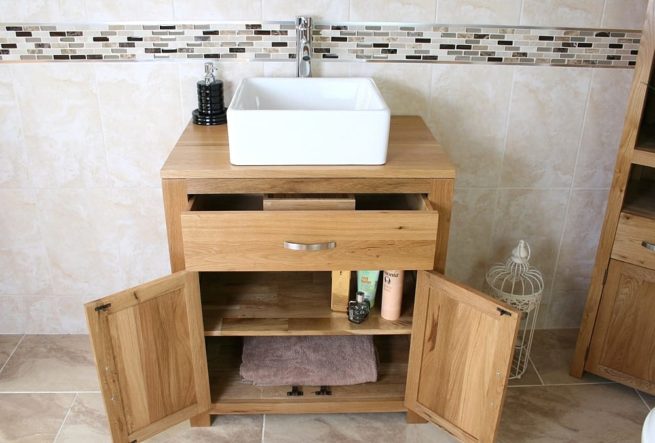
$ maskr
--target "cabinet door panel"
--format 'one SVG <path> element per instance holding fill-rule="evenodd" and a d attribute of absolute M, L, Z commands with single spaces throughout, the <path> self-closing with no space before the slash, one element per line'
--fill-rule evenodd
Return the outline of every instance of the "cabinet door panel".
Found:
<path fill-rule="evenodd" d="M 611 260 L 599 310 L 598 318 L 594 330 L 587 367 L 589 371 L 611 379 L 655 394 L 655 271 L 619 261 Z"/>
<path fill-rule="evenodd" d="M 520 317 L 519 313 L 502 303 L 474 290 L 460 285 L 434 272 L 420 272 L 417 285 L 406 395 L 406 407 L 447 430 L 463 441 L 478 442 L 493 441 L 500 416 Z"/>
<path fill-rule="evenodd" d="M 141 440 L 157 433 L 170 426 L 207 410 L 210 402 L 198 279 L 197 274 L 184 271 L 86 304 L 86 312 L 95 358 L 113 438 L 117 442 Z"/>

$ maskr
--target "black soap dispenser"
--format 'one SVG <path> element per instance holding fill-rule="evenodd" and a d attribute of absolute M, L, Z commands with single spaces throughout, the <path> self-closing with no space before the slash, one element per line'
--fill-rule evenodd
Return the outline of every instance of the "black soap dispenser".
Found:
<path fill-rule="evenodd" d="M 198 109 L 192 111 L 193 123 L 199 125 L 218 125 L 227 123 L 226 110 L 224 103 L 223 82 L 215 78 L 213 63 L 205 63 L 205 78 L 197 82 Z"/>

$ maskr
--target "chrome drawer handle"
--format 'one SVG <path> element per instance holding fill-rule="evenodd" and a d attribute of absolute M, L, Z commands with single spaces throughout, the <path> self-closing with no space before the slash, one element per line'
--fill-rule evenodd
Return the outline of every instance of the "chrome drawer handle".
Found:
<path fill-rule="evenodd" d="M 331 241 L 319 243 L 308 243 L 310 244 L 292 242 L 288 241 L 284 241 L 284 248 L 286 249 L 300 251 L 316 251 L 329 249 L 333 249 L 337 246 L 335 241 Z"/>
<path fill-rule="evenodd" d="M 655 252 L 655 244 L 647 241 L 642 241 L 641 245 L 650 251 Z"/>

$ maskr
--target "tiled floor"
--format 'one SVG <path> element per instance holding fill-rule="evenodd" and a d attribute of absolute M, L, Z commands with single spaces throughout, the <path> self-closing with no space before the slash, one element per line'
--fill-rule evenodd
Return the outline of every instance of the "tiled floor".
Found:
<path fill-rule="evenodd" d="M 512 381 L 504 409 L 498 442 L 639 442 L 642 424 L 650 408 L 655 408 L 655 397 L 590 375 L 581 380 L 568 376 L 568 363 L 573 351 L 576 330 L 558 330 L 536 332 L 531 368 L 520 381 Z M 109 442 L 108 428 L 87 337 L 83 336 L 0 336 L 0 442 Z M 242 443 L 345 442 L 437 443 L 454 441 L 449 435 L 430 424 L 406 425 L 403 414 L 337 414 L 339 415 L 233 416 L 218 417 L 211 428 L 190 428 L 188 423 L 182 423 L 153 438 L 153 442 L 238 442 Z"/>

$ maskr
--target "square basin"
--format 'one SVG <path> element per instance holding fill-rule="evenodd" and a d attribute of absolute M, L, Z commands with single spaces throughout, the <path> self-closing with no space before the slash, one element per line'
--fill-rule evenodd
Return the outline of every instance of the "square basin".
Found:
<path fill-rule="evenodd" d="M 233 165 L 379 165 L 386 163 L 390 116 L 390 111 L 373 80 L 369 78 L 251 78 L 242 80 L 227 111 L 230 160 Z"/>

